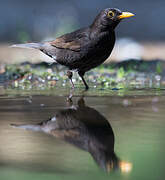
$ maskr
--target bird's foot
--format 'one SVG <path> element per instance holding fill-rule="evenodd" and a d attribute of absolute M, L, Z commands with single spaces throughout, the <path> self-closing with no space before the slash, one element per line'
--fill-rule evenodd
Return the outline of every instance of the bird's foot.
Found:
<path fill-rule="evenodd" d="M 89 88 L 89 87 L 86 82 L 83 76 L 84 76 L 85 73 L 80 71 L 79 73 L 78 71 L 78 73 L 82 80 L 85 86 L 85 87 L 86 92 Z"/>
<path fill-rule="evenodd" d="M 89 87 L 86 83 L 85 87 L 85 91 L 86 91 L 90 88 Z"/>

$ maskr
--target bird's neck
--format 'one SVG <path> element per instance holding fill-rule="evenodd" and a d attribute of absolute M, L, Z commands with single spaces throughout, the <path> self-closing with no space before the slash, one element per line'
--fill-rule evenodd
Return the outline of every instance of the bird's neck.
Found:
<path fill-rule="evenodd" d="M 98 37 L 104 37 L 104 38 L 109 36 L 113 36 L 111 35 L 115 36 L 115 33 L 113 29 L 108 29 L 103 27 L 95 28 L 95 26 L 91 26 L 90 29 L 90 39 L 95 39 L 97 37 L 97 39 L 101 39 L 99 38 Z"/>
<path fill-rule="evenodd" d="M 105 24 L 102 23 L 97 20 L 98 21 L 94 21 L 92 25 L 90 27 L 90 38 L 94 38 L 99 36 L 101 35 L 105 35 L 103 36 L 107 35 L 107 36 L 111 34 L 111 35 L 114 34 L 114 27 L 110 27 Z"/>

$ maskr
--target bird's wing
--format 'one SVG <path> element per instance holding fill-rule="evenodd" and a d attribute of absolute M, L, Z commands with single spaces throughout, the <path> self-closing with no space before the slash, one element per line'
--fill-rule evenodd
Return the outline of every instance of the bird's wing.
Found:
<path fill-rule="evenodd" d="M 62 36 L 61 36 L 55 40 L 53 41 L 48 42 L 53 46 L 57 48 L 64 49 L 68 49 L 74 51 L 80 51 L 82 44 L 83 41 L 84 43 L 84 38 L 87 38 L 88 34 L 87 31 L 89 30 L 86 28 L 82 28 L 84 29 L 80 29 L 76 31 L 66 34 Z"/>
<path fill-rule="evenodd" d="M 81 48 L 80 41 L 76 40 L 74 40 L 68 41 L 63 38 L 64 37 L 60 37 L 55 40 L 49 43 L 51 44 L 51 45 L 57 48 L 64 49 L 68 49 L 74 51 L 80 51 L 80 46 Z"/>

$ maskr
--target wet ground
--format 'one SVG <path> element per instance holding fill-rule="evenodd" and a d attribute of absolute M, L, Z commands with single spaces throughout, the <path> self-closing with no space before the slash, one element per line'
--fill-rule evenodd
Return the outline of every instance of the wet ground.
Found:
<path fill-rule="evenodd" d="M 164 170 L 165 159 L 164 154 L 165 140 L 165 114 L 164 110 L 165 104 L 165 93 L 164 89 L 134 89 L 126 91 L 122 89 L 116 90 L 108 90 L 92 89 L 84 93 L 77 89 L 73 94 L 73 102 L 67 102 L 66 99 L 69 93 L 69 89 L 63 88 L 59 88 L 42 91 L 33 90 L 5 89 L 3 87 L 0 91 L 0 176 L 2 180 L 37 179 L 97 179 L 128 179 L 132 180 L 139 179 L 144 180 L 148 179 L 152 180 L 163 180 L 165 175 Z M 10 124 L 20 125 L 23 124 L 22 128 L 15 128 L 10 126 Z"/>
<path fill-rule="evenodd" d="M 123 89 L 124 91 L 129 89 L 142 89 L 146 88 L 153 89 L 164 89 L 165 85 L 165 62 L 158 60 L 151 61 L 137 60 L 129 60 L 118 63 L 114 62 L 110 64 L 105 64 L 98 67 L 90 71 L 85 74 L 85 78 L 91 89 L 109 90 L 119 90 Z M 55 64 L 49 65 L 45 63 L 36 64 L 24 63 L 23 64 L 11 65 L 0 65 L 0 86 L 3 86 L 6 90 L 10 89 L 27 90 L 33 91 L 31 90 L 50 90 L 55 91 L 59 87 L 69 88 L 70 84 L 66 75 L 67 69 L 62 66 Z M 78 90 L 84 88 L 83 83 L 75 71 L 73 78 L 73 82 Z"/>

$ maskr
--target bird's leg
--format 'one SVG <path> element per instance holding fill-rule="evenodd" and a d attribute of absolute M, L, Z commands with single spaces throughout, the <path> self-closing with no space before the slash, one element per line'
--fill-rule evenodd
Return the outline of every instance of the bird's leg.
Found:
<path fill-rule="evenodd" d="M 72 80 L 73 73 L 71 71 L 67 71 L 67 75 L 69 79 L 73 89 L 74 89 L 74 84 Z"/>
<path fill-rule="evenodd" d="M 68 97 L 67 98 L 67 105 L 69 105 L 73 104 L 72 98 L 73 96 L 73 89 L 71 89 L 71 90 Z"/>
<path fill-rule="evenodd" d="M 85 89 L 88 90 L 89 88 L 89 87 L 86 82 L 83 76 L 84 76 L 85 73 L 83 72 L 78 72 L 78 73 L 82 80 L 85 86 Z"/>

